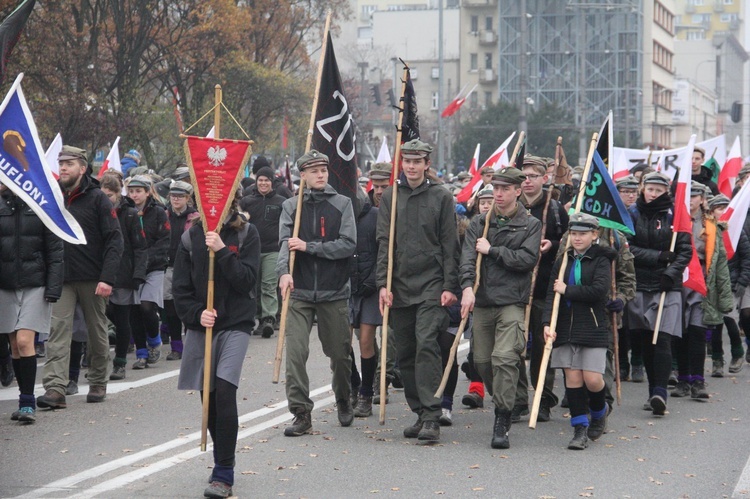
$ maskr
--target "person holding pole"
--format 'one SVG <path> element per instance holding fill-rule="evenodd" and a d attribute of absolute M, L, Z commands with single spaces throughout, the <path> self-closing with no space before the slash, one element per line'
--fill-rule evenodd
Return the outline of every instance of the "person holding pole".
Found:
<path fill-rule="evenodd" d="M 558 200 L 550 199 L 546 220 L 546 230 L 542 237 L 540 249 L 542 254 L 538 266 L 537 278 L 534 286 L 528 334 L 531 339 L 530 360 L 530 382 L 536 387 L 544 348 L 544 340 L 541 319 L 549 281 L 562 236 L 568 226 L 568 215 L 562 204 Z M 519 201 L 533 217 L 542 222 L 548 196 L 544 189 L 548 180 L 547 169 L 551 160 L 529 155 L 524 158 L 522 172 L 526 176 L 521 186 L 522 191 Z M 544 388 L 538 417 L 538 421 L 545 422 L 550 421 L 550 409 L 558 404 L 558 399 L 554 392 L 554 370 L 548 368 L 546 372 Z M 521 416 L 528 413 L 528 381 L 524 362 L 520 360 L 523 368 L 520 372 L 513 411 L 513 422 L 520 422 Z"/>
<path fill-rule="evenodd" d="M 540 221 L 529 214 L 517 200 L 525 177 L 517 168 L 506 167 L 493 174 L 494 212 L 489 217 L 479 216 L 473 218 L 467 230 L 461 256 L 460 271 L 462 292 L 461 313 L 464 318 L 472 309 L 474 313 L 472 340 L 474 364 L 493 399 L 495 415 L 491 448 L 509 449 L 509 433 L 519 370 L 519 358 L 525 347 L 524 317 L 531 290 L 530 272 L 536 264 L 542 238 Z M 477 253 L 483 254 L 481 276 L 476 296 L 473 291 L 476 274 Z M 484 223 L 490 223 L 486 238 L 481 237 Z"/>
<path fill-rule="evenodd" d="M 178 390 L 201 390 L 201 398 L 208 396 L 208 429 L 214 444 L 213 454 L 214 464 L 209 486 L 203 494 L 207 497 L 231 497 L 234 478 L 235 453 L 238 430 L 237 390 L 243 364 L 254 325 L 254 316 L 257 305 L 254 295 L 260 269 L 260 240 L 256 228 L 238 213 L 239 191 L 220 232 L 204 232 L 202 221 L 196 220 L 193 226 L 183 234 L 174 262 L 172 289 L 175 308 L 186 329 L 182 361 L 178 382 Z M 210 394 L 203 393 L 203 377 L 206 328 L 213 328 Z M 213 277 L 214 281 L 213 309 L 207 309 L 208 282 Z M 215 267 L 212 277 L 209 272 L 209 249 L 215 253 Z"/>
<path fill-rule="evenodd" d="M 428 177 L 432 147 L 418 138 L 402 144 L 401 150 L 401 164 L 404 170 L 396 183 L 383 194 L 378 216 L 377 235 L 379 245 L 377 273 L 381 313 L 387 305 L 392 315 L 392 325 L 404 387 L 405 396 L 410 408 L 418 417 L 416 423 L 404 430 L 404 436 L 430 442 L 438 441 L 440 434 L 439 418 L 442 414 L 440 400 L 434 396 L 442 378 L 442 359 L 437 337 L 450 326 L 447 308 L 458 301 L 453 291 L 458 288 L 458 240 L 453 197 L 440 183 Z M 394 261 L 389 261 L 388 254 L 392 216 L 395 216 L 394 249 Z M 391 293 L 386 286 L 389 266 L 393 270 Z M 396 213 L 392 213 L 393 189 L 397 189 Z"/>
<path fill-rule="evenodd" d="M 332 385 L 336 400 L 339 423 L 346 428 L 353 422 L 354 414 L 351 402 L 351 333 L 349 321 L 350 276 L 349 265 L 357 244 L 356 223 L 351 201 L 348 197 L 338 194 L 328 183 L 328 156 L 312 149 L 297 160 L 297 165 L 306 189 L 298 195 L 302 197 L 302 208 L 299 217 L 299 237 L 292 237 L 298 199 L 294 196 L 283 203 L 279 231 L 280 252 L 276 268 L 282 297 L 291 290 L 287 322 L 286 345 L 286 392 L 289 410 L 295 417 L 292 424 L 284 430 L 284 436 L 299 436 L 312 432 L 311 413 L 314 405 L 309 395 L 309 381 L 306 368 L 313 319 L 317 317 L 318 333 L 324 352 L 329 358 L 333 374 Z M 289 265 L 290 251 L 296 251 L 296 263 L 291 275 Z"/>
<path fill-rule="evenodd" d="M 572 450 L 584 450 L 588 445 L 588 439 L 596 440 L 603 434 L 609 409 L 606 403 L 604 377 L 607 349 L 610 342 L 609 322 L 605 303 L 609 302 L 612 275 L 611 264 L 617 256 L 617 251 L 610 247 L 594 244 L 598 236 L 599 222 L 596 217 L 583 213 L 575 213 L 570 217 L 569 228 L 570 247 L 567 259 L 557 258 L 552 274 L 565 277 L 550 282 L 543 319 L 545 339 L 552 339 L 554 343 L 550 363 L 552 367 L 564 369 L 566 390 L 574 435 L 568 446 Z M 550 325 L 555 292 L 562 296 L 556 329 L 551 332 Z"/>
<path fill-rule="evenodd" d="M 684 271 L 693 255 L 689 233 L 676 233 L 674 251 L 670 250 L 673 235 L 672 224 L 674 204 L 669 192 L 670 178 L 659 172 L 653 172 L 643 176 L 643 190 L 635 203 L 629 210 L 635 229 L 635 234 L 627 237 L 633 255 L 636 275 L 636 297 L 627 304 L 627 318 L 630 329 L 642 340 L 644 365 L 646 369 L 649 388 L 649 399 L 643 409 L 651 409 L 654 415 L 664 415 L 666 410 L 668 381 L 672 366 L 672 338 L 682 336 L 682 302 L 681 291 Z M 664 305 L 656 344 L 652 344 L 652 332 L 656 326 L 658 304 L 664 292 Z"/>

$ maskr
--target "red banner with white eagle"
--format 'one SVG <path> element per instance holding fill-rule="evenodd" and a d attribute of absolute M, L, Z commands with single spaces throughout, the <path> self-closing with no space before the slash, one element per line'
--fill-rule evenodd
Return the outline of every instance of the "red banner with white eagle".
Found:
<path fill-rule="evenodd" d="M 252 141 L 231 140 L 203 137 L 187 136 L 185 143 L 185 151 L 198 208 L 205 231 L 220 231 L 221 227 L 234 198 L 244 167 L 248 162 L 252 153 Z"/>

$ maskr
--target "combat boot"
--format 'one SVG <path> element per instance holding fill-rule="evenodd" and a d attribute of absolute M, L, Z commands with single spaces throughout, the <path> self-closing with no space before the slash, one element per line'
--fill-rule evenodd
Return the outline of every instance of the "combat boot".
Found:
<path fill-rule="evenodd" d="M 495 419 L 493 429 L 493 436 L 491 442 L 491 448 L 496 449 L 509 449 L 509 430 L 511 426 L 511 411 L 496 409 L 495 412 Z"/>

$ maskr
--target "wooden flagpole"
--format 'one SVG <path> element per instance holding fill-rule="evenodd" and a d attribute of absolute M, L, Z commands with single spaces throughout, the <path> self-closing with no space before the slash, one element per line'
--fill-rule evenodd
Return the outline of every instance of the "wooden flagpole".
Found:
<path fill-rule="evenodd" d="M 528 343 L 531 311 L 534 299 L 534 291 L 535 287 L 542 255 L 541 250 L 538 255 L 536 263 L 532 273 L 529 301 L 525 309 L 524 332 L 525 341 L 524 342 L 524 351 L 521 356 L 526 355 L 526 347 Z M 554 177 L 548 180 L 548 191 L 546 195 L 546 200 L 542 215 L 542 227 L 541 232 L 543 240 L 545 238 L 547 223 L 547 218 L 549 207 L 554 189 Z M 558 135 L 555 152 L 555 173 L 560 166 L 561 159 L 562 137 Z"/>
<path fill-rule="evenodd" d="M 532 409 L 529 424 L 529 428 L 535 429 L 545 380 L 546 376 L 546 372 L 553 344 L 553 340 L 549 339 L 545 341 L 544 353 L 541 362 L 537 385 L 535 391 Z M 576 202 L 574 213 L 580 212 L 582 206 L 586 185 L 598 139 L 598 133 L 594 133 L 592 137 L 583 174 L 576 198 Z M 552 313 L 549 326 L 551 332 L 555 332 L 558 318 L 561 295 L 555 292 L 554 297 Z M 558 280 L 563 280 L 565 268 L 568 260 L 568 250 L 571 244 L 570 236 L 568 237 L 563 255 L 563 259 L 560 268 L 558 276 Z"/>
<path fill-rule="evenodd" d="M 309 152 L 311 148 L 313 130 L 315 123 L 324 62 L 328 44 L 328 36 L 331 20 L 331 11 L 327 13 L 325 24 L 314 97 L 306 142 L 305 152 Z M 282 297 L 282 308 L 280 318 L 279 332 L 274 363 L 274 370 L 272 382 L 276 384 L 279 382 L 284 343 L 285 334 L 290 295 L 291 290 L 288 287 Z M 295 217 L 292 235 L 293 239 L 299 237 L 301 214 L 305 183 L 303 175 L 300 175 L 300 180 Z M 296 255 L 296 251 L 290 249 L 289 254 L 289 274 L 293 276 Z"/>
<path fill-rule="evenodd" d="M 441 382 L 435 394 L 435 398 L 441 398 L 447 384 L 450 375 L 451 367 L 456 357 L 458 347 L 466 325 L 468 320 L 468 312 L 465 318 L 464 316 L 461 321 L 452 345 L 450 351 L 448 361 L 445 367 Z M 481 273 L 481 266 L 483 254 L 477 253 L 475 276 L 475 281 L 473 287 L 473 293 L 476 294 L 479 286 Z M 487 238 L 490 223 L 495 207 L 494 196 L 489 210 L 486 214 L 482 238 Z M 515 146 L 513 154 L 514 161 L 525 138 L 525 132 L 521 131 Z"/>
<path fill-rule="evenodd" d="M 393 162 L 393 177 L 389 235 L 388 258 L 386 285 L 387 296 L 391 296 L 395 237 L 397 202 L 399 168 L 401 161 L 401 149 L 402 127 L 404 118 L 405 96 L 409 67 L 404 63 L 398 123 Z M 383 311 L 383 317 L 381 329 L 381 355 L 379 421 L 380 426 L 385 424 L 386 402 L 386 372 L 388 337 L 388 324 L 390 307 L 386 305 Z"/>
<path fill-rule="evenodd" d="M 621 380 L 620 373 L 619 350 L 619 334 L 617 326 L 617 312 L 611 312 L 611 324 L 613 332 L 614 352 L 615 375 L 616 391 L 617 405 L 621 406 Z M 617 258 L 611 262 L 611 292 L 612 300 L 617 299 L 616 286 L 616 264 Z M 610 228 L 610 233 L 609 237 L 610 247 L 614 248 L 614 228 Z"/>
<path fill-rule="evenodd" d="M 662 291 L 660 294 L 660 298 L 657 313 L 654 330 L 652 338 L 652 344 L 655 345 L 657 344 L 658 336 L 663 314 L 664 305 L 665 303 L 666 291 Z M 675 231 L 673 226 L 673 232 L 669 251 L 674 252 L 676 245 L 677 231 Z"/>
<path fill-rule="evenodd" d="M 205 452 L 207 444 L 207 429 L 209 413 L 209 405 L 212 369 L 212 349 L 213 327 L 207 327 L 205 330 L 203 386 L 202 413 L 201 440 L 201 451 Z M 215 252 L 210 248 L 209 253 L 208 277 L 207 300 L 206 310 L 213 311 L 214 307 L 214 286 Z M 214 118 L 215 138 L 220 138 L 220 115 L 222 99 L 222 91 L 221 86 L 217 84 L 215 87 L 215 107 Z"/>

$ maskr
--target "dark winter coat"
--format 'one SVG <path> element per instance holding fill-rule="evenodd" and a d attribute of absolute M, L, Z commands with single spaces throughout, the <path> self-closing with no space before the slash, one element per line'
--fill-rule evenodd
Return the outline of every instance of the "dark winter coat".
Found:
<path fill-rule="evenodd" d="M 551 249 L 546 253 L 541 256 L 533 295 L 535 299 L 545 300 L 549 281 L 552 274 L 552 269 L 559 249 L 561 237 L 568 227 L 569 217 L 564 208 L 559 202 L 553 198 L 547 211 L 547 221 L 544 234 L 542 235 L 542 239 L 546 239 L 550 241 L 552 245 Z M 542 222 L 544 208 L 547 197 L 547 193 L 544 189 L 541 196 L 532 204 L 527 204 L 523 195 L 519 198 L 519 202 L 524 205 L 533 217 Z"/>
<path fill-rule="evenodd" d="M 223 225 L 219 235 L 226 246 L 215 253 L 214 296 L 214 307 L 217 315 L 215 324 L 213 328 L 214 332 L 225 330 L 239 330 L 249 334 L 253 331 L 255 313 L 257 304 L 254 294 L 260 267 L 260 244 L 257 230 L 250 223 L 242 245 L 239 240 L 240 232 L 228 223 Z M 190 251 L 180 244 L 175 260 L 172 290 L 177 314 L 187 328 L 199 331 L 206 330 L 200 324 L 201 313 L 206 309 L 209 253 L 205 240 L 205 234 L 200 223 L 189 229 L 185 236 L 190 238 Z"/>
<path fill-rule="evenodd" d="M 428 301 L 439 303 L 443 291 L 452 292 L 459 288 L 458 272 L 459 248 L 453 196 L 441 183 L 428 179 L 412 190 L 403 173 L 397 183 L 398 188 L 392 286 L 394 308 L 411 306 Z M 386 286 L 392 198 L 394 185 L 386 189 L 381 200 L 378 215 L 377 237 L 379 245 L 377 269 L 377 285 L 379 289 Z"/>
<path fill-rule="evenodd" d="M 63 241 L 49 230 L 34 212 L 16 195 L 6 191 L 0 200 L 0 289 L 11 290 L 45 287 L 44 297 L 51 302 L 57 301 L 61 295 L 64 277 L 63 256 Z"/>
<path fill-rule="evenodd" d="M 700 183 L 708 187 L 711 191 L 713 196 L 720 194 L 719 188 L 715 182 L 711 180 L 713 175 L 710 169 L 704 166 L 701 166 L 701 172 L 697 175 L 692 175 L 691 178 L 692 180 Z"/>
<path fill-rule="evenodd" d="M 541 238 L 541 222 L 529 214 L 519 202 L 516 213 L 504 226 L 499 224 L 496 217 L 491 217 L 487 238 L 491 246 L 488 254 L 483 256 L 480 283 L 476 296 L 476 307 L 488 307 L 512 305 L 523 305 L 528 303 L 531 290 L 531 274 L 538 258 Z M 473 287 L 476 275 L 476 263 L 477 257 L 476 242 L 483 234 L 486 215 L 478 214 L 473 217 L 467 230 L 462 249 L 460 269 L 461 288 Z"/>
<path fill-rule="evenodd" d="M 376 292 L 376 274 L 378 247 L 376 235 L 378 208 L 373 207 L 368 200 L 363 206 L 357 220 L 357 242 L 356 251 L 352 259 L 351 270 L 351 277 L 352 295 L 369 296 Z"/>
<path fill-rule="evenodd" d="M 736 291 L 737 286 L 748 287 L 750 284 L 750 239 L 747 234 L 743 229 L 739 239 L 737 248 L 732 258 L 728 262 L 732 286 L 732 290 Z"/>
<path fill-rule="evenodd" d="M 293 275 L 294 289 L 291 294 L 294 299 L 315 303 L 349 299 L 350 295 L 349 262 L 356 249 L 357 232 L 351 200 L 347 197 L 338 194 L 329 184 L 323 190 L 305 189 L 300 220 L 299 238 L 307 243 L 306 251 L 297 251 Z M 292 234 L 298 198 L 296 196 L 285 201 L 282 206 L 283 210 L 279 228 L 280 249 L 276 269 L 278 277 L 289 273 L 289 257 L 288 240 Z"/>
<path fill-rule="evenodd" d="M 691 235 L 686 233 L 678 233 L 675 246 L 676 260 L 670 264 L 659 262 L 658 258 L 661 253 L 670 250 L 672 235 L 673 202 L 668 192 L 649 203 L 645 203 L 642 193 L 629 210 L 635 229 L 635 234 L 628 236 L 630 250 L 634 257 L 637 291 L 654 293 L 661 291 L 660 284 L 663 275 L 668 277 L 672 283 L 671 290 L 681 290 L 684 271 L 692 257 Z"/>
<path fill-rule="evenodd" d="M 554 347 L 570 344 L 594 348 L 607 348 L 609 344 L 609 320 L 605 305 L 611 294 L 611 264 L 617 256 L 617 251 L 610 247 L 593 244 L 581 258 L 581 285 L 568 284 L 559 304 L 558 318 L 555 330 L 557 334 Z M 555 294 L 553 278 L 549 284 L 542 322 L 545 326 L 550 324 Z M 574 265 L 574 249 L 568 250 L 568 258 L 562 274 L 567 285 L 569 275 Z M 563 261 L 562 257 L 557 259 L 552 270 L 554 276 L 558 277 Z"/>
<path fill-rule="evenodd" d="M 249 195 L 243 197 L 240 201 L 240 208 L 248 214 L 250 222 L 255 225 L 258 231 L 261 243 L 261 253 L 279 252 L 279 225 L 282 209 L 282 205 L 287 198 L 277 194 L 276 190 L 272 189 L 267 195 L 263 195 L 258 192 L 257 185 L 253 185 L 248 188 L 250 191 Z"/>
<path fill-rule="evenodd" d="M 166 208 L 152 197 L 150 195 L 143 208 L 139 213 L 142 228 L 145 234 L 148 253 L 148 272 L 163 271 L 167 268 L 169 261 L 169 256 L 170 236 L 171 230 Z"/>
<path fill-rule="evenodd" d="M 115 208 L 123 237 L 123 251 L 119 269 L 114 286 L 115 288 L 136 289 L 146 280 L 148 264 L 148 252 L 146 246 L 145 234 L 142 230 L 138 213 L 132 200 L 126 197 L 122 197 L 119 205 Z"/>
<path fill-rule="evenodd" d="M 294 196 L 294 194 L 289 188 L 286 184 L 286 180 L 282 177 L 277 176 L 272 179 L 272 183 L 274 191 L 279 195 L 287 199 L 288 199 Z"/>
<path fill-rule="evenodd" d="M 80 225 L 84 233 L 87 243 L 79 245 L 64 242 L 65 282 L 82 281 L 98 281 L 113 286 L 118 272 L 123 249 L 123 239 L 117 214 L 107 196 L 100 190 L 98 181 L 88 175 L 84 175 L 78 188 L 68 193 L 62 185 L 66 207 Z"/>
<path fill-rule="evenodd" d="M 170 226 L 169 266 L 173 267 L 182 234 L 192 226 L 193 221 L 199 219 L 200 215 L 194 207 L 188 205 L 182 213 L 178 214 L 173 211 L 171 207 L 167 210 Z"/>

